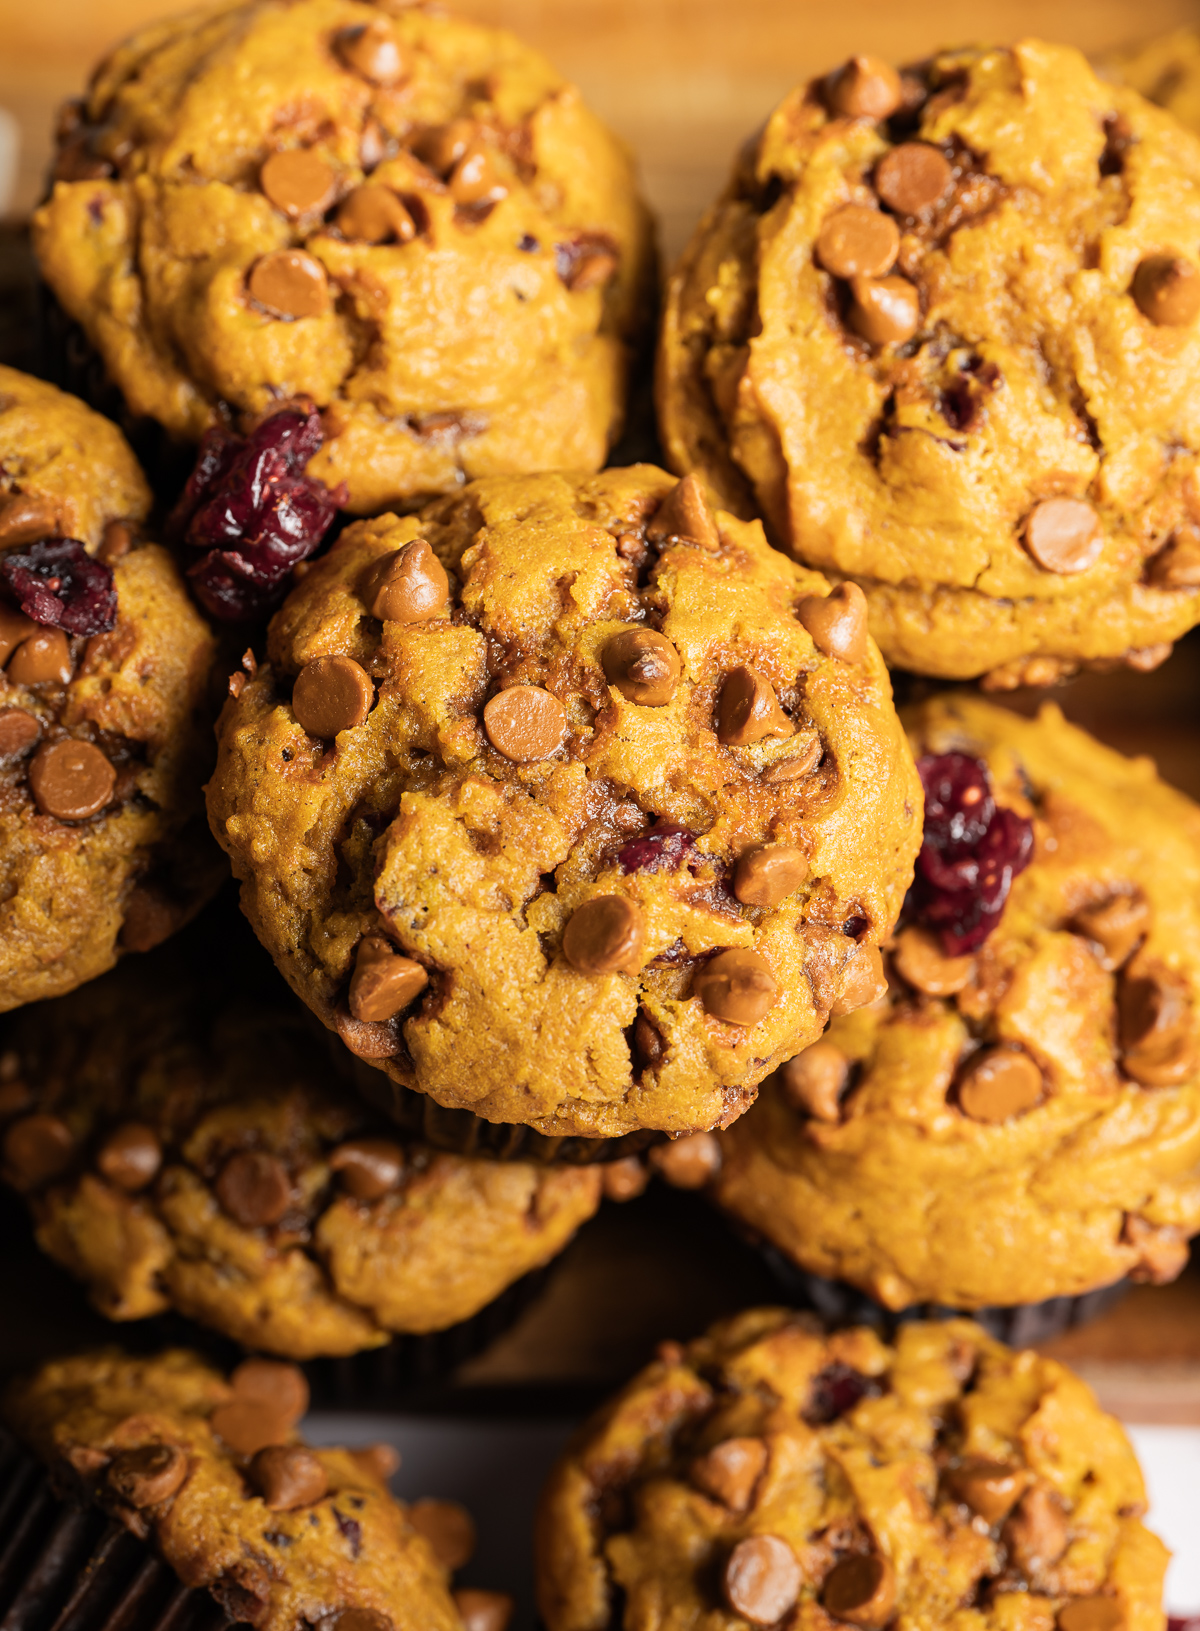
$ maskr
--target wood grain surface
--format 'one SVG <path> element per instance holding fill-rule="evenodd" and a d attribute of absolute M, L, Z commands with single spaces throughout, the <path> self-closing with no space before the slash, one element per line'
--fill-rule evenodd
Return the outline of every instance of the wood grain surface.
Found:
<path fill-rule="evenodd" d="M 631 145 L 639 157 L 647 194 L 660 216 L 665 251 L 673 257 L 724 177 L 735 148 L 791 85 L 838 62 L 853 51 L 871 51 L 895 61 L 914 60 L 943 45 L 975 40 L 1005 41 L 1031 33 L 1069 41 L 1093 53 L 1200 17 L 1198 0 L 976 0 L 969 7 L 957 0 L 773 0 L 651 0 L 456 0 L 455 9 L 478 20 L 509 26 L 548 54 Z M 134 28 L 173 9 L 169 0 L 0 0 L 0 102 L 17 116 L 22 136 L 15 210 L 29 209 L 40 190 L 54 108 L 66 96 L 78 93 L 98 55 Z"/>

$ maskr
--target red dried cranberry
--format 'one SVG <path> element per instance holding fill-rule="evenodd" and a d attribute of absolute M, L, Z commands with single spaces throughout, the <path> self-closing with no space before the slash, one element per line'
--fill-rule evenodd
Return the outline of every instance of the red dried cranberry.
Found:
<path fill-rule="evenodd" d="M 841 1361 L 835 1360 L 814 1376 L 810 1388 L 809 1399 L 804 1414 L 805 1421 L 813 1425 L 823 1425 L 841 1417 L 865 1397 L 877 1397 L 884 1391 L 880 1382 L 865 1375 Z"/>
<path fill-rule="evenodd" d="M 918 765 L 926 796 L 924 839 L 918 858 L 913 886 L 906 907 L 908 915 L 936 932 L 947 955 L 961 955 L 979 948 L 1000 919 L 1014 878 L 1028 866 L 1032 851 L 1032 822 L 1012 810 L 997 808 L 985 765 L 963 754 L 922 757 Z"/>
<path fill-rule="evenodd" d="M 194 470 L 169 523 L 172 533 L 206 554 L 187 572 L 197 599 L 217 618 L 235 623 L 262 617 L 285 596 L 292 567 L 316 552 L 347 495 L 344 485 L 332 490 L 304 472 L 307 463 L 325 439 L 318 412 L 291 407 L 267 418 L 245 439 L 219 429 L 206 433 Z"/>
<path fill-rule="evenodd" d="M 9 551 L 0 558 L 0 576 L 7 596 L 25 615 L 41 625 L 58 628 L 71 635 L 92 636 L 113 629 L 117 616 L 117 596 L 110 567 L 88 555 L 83 543 L 72 539 L 56 539 Z"/>
<path fill-rule="evenodd" d="M 697 835 L 678 823 L 660 822 L 639 837 L 628 842 L 618 852 L 618 861 L 623 873 L 677 871 L 695 844 Z"/>

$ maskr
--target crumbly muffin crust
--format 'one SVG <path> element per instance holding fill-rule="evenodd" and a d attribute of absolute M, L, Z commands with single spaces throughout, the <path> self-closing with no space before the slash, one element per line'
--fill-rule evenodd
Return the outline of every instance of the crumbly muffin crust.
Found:
<path fill-rule="evenodd" d="M 788 1623 L 815 1631 L 843 1622 L 858 1626 L 967 1624 L 981 1628 L 1121 1628 L 1161 1631 L 1166 1548 L 1139 1521 L 1147 1506 L 1140 1470 L 1120 1424 L 1100 1411 L 1088 1387 L 1053 1359 L 1008 1349 L 968 1320 L 904 1325 L 890 1348 L 867 1328 L 825 1334 L 804 1316 L 769 1308 L 735 1316 L 684 1348 L 672 1343 L 580 1431 L 544 1490 L 537 1528 L 538 1601 L 548 1631 L 640 1630 L 663 1624 L 715 1627 Z"/>
<path fill-rule="evenodd" d="M 647 1127 L 679 1132 L 728 1122 L 745 1107 L 764 1073 L 821 1030 L 832 1005 L 866 1001 L 877 987 L 878 952 L 903 899 L 919 834 L 921 793 L 859 600 L 825 596 L 825 582 L 766 546 L 760 527 L 710 513 L 698 486 L 643 465 L 587 477 L 491 478 L 404 521 L 390 516 L 351 527 L 304 578 L 270 626 L 269 660 L 224 709 L 209 817 L 243 884 L 243 910 L 295 990 L 358 1054 L 441 1103 L 554 1135 L 612 1136 Z"/>
<path fill-rule="evenodd" d="M 208 1590 L 233 1621 L 253 1624 L 257 1631 L 296 1631 L 315 1624 L 375 1631 L 460 1631 L 461 1622 L 450 1592 L 448 1571 L 366 1458 L 341 1448 L 306 1449 L 293 1430 L 307 1397 L 302 1377 L 290 1367 L 253 1360 L 226 1379 L 187 1351 L 171 1351 L 146 1360 L 109 1351 L 54 1361 L 8 1390 L 3 1406 L 8 1423 L 48 1466 L 64 1493 L 96 1502 L 152 1547 L 188 1588 Z"/>
<path fill-rule="evenodd" d="M 1011 48 L 946 52 L 901 77 L 874 59 L 855 59 L 881 120 L 848 96 L 847 71 L 794 90 L 742 154 L 726 192 L 705 218 L 670 282 L 660 348 L 659 399 L 663 440 L 675 469 L 702 468 L 723 503 L 741 514 L 764 513 L 774 538 L 810 565 L 857 580 L 868 593 L 872 631 L 891 664 L 953 679 L 986 675 L 994 686 L 1050 682 L 1086 662 L 1117 660 L 1151 667 L 1200 616 L 1200 424 L 1194 407 L 1200 363 L 1200 271 L 1191 248 L 1200 238 L 1200 142 L 1131 90 L 1101 83 L 1075 50 L 1026 39 Z"/>
<path fill-rule="evenodd" d="M 203 827 L 199 790 L 209 754 L 206 688 L 214 650 L 213 636 L 186 594 L 178 569 L 162 546 L 139 542 L 137 526 L 149 509 L 149 493 L 132 454 L 114 427 L 75 399 L 7 369 L 0 369 L 0 562 L 12 563 L 26 546 L 71 536 L 110 565 L 117 612 L 114 626 L 89 638 L 33 623 L 0 596 L 0 1010 L 61 993 L 112 967 L 120 949 L 143 949 L 170 934 L 217 886 L 221 863 Z"/>
<path fill-rule="evenodd" d="M 35 244 L 44 275 L 67 312 L 83 326 L 133 413 L 158 419 L 175 437 L 195 439 L 227 415 L 255 419 L 284 397 L 308 397 L 324 411 L 327 441 L 309 471 L 332 486 L 347 482 L 350 508 L 364 514 L 458 487 L 464 479 L 504 470 L 599 467 L 620 430 L 632 343 L 649 316 L 654 265 L 648 213 L 637 196 L 630 156 L 545 60 L 509 34 L 445 14 L 440 7 L 345 0 L 246 0 L 194 12 L 141 30 L 99 66 L 85 100 L 64 113 L 53 193 L 34 219 Z"/>
<path fill-rule="evenodd" d="M 384 1343 L 393 1332 L 437 1332 L 473 1315 L 522 1275 L 552 1258 L 599 1205 L 602 1172 L 448 1156 L 404 1139 L 337 1086 L 305 1016 L 246 985 L 245 957 L 226 933 L 191 933 L 154 967 L 125 965 L 91 987 L 22 1018 L 7 1033 L 2 1085 L 4 1176 L 28 1198 L 40 1246 L 84 1282 L 94 1303 L 109 1319 L 132 1320 L 175 1308 L 250 1347 L 296 1359 L 352 1353 Z"/>
<path fill-rule="evenodd" d="M 1034 859 L 1016 880 L 998 925 L 972 956 L 948 957 L 929 931 L 904 923 L 888 955 L 891 988 L 883 1002 L 833 1022 L 825 1038 L 765 1084 L 753 1112 L 722 1137 L 723 1163 L 711 1189 L 721 1206 L 809 1271 L 852 1282 L 895 1310 L 925 1300 L 965 1308 L 1026 1303 L 1085 1292 L 1127 1275 L 1162 1282 L 1182 1270 L 1200 1213 L 1200 810 L 1157 778 L 1149 759 L 1127 760 L 1067 723 L 1052 704 L 1028 721 L 967 694 L 950 694 L 906 716 L 916 754 L 963 753 L 986 761 L 998 803 L 1034 818 Z"/>

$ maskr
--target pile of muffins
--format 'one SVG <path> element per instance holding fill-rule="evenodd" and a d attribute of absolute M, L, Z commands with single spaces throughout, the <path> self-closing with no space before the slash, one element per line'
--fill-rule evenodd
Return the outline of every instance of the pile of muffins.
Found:
<path fill-rule="evenodd" d="M 702 1193 L 777 1274 L 781 1298 L 658 1355 L 579 1435 L 546 1486 L 537 1531 L 539 1608 L 548 1631 L 951 1623 L 1014 1631 L 1157 1631 L 1167 1553 L 1142 1524 L 1146 1491 L 1125 1435 L 1062 1365 L 1016 1347 L 1084 1318 L 1131 1282 L 1174 1279 L 1200 1226 L 1200 808 L 1042 703 L 1032 714 L 988 698 L 1098 669 L 1152 670 L 1200 619 L 1200 142 L 1182 123 L 1200 46 L 1181 38 L 1095 69 L 1063 45 L 949 50 L 904 71 L 863 55 L 791 93 L 746 146 L 659 298 L 652 226 L 626 152 L 547 62 L 512 36 L 406 0 L 238 0 L 148 28 L 114 51 L 60 118 L 54 170 L 32 228 L 43 284 L 42 378 L 0 369 L 0 1169 L 37 1239 L 129 1343 L 55 1358 L 6 1394 L 0 1612 L 29 1630 L 243 1622 L 272 1631 L 505 1631 L 510 1600 L 452 1584 L 473 1546 L 470 1516 L 448 1502 L 394 1500 L 387 1450 L 310 1450 L 297 1426 L 336 1359 L 340 1404 L 394 1402 L 409 1377 L 443 1371 L 512 1320 L 580 1225 L 655 1180 Z M 609 462 L 653 347 L 663 467 Z"/>

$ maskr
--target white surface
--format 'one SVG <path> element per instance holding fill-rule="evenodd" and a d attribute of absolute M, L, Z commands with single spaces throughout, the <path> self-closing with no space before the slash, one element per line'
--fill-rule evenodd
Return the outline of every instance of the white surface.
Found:
<path fill-rule="evenodd" d="M 1145 1476 L 1150 1499 L 1149 1525 L 1166 1543 L 1174 1554 L 1167 1577 L 1166 1604 L 1169 1614 L 1179 1617 L 1200 1615 L 1200 1427 L 1130 1426 L 1126 1429 L 1134 1445 Z"/>
<path fill-rule="evenodd" d="M 10 207 L 15 186 L 19 133 L 16 121 L 6 109 L 0 107 L 0 216 L 4 215 Z"/>
<path fill-rule="evenodd" d="M 407 1501 L 424 1496 L 458 1499 L 471 1510 L 480 1532 L 475 1558 L 456 1579 L 459 1584 L 511 1591 L 519 1603 L 513 1631 L 532 1631 L 534 1620 L 532 1585 L 532 1521 L 538 1493 L 545 1476 L 572 1429 L 572 1422 L 369 1415 L 354 1413 L 314 1413 L 303 1425 L 310 1442 L 356 1445 L 385 1441 L 401 1452 L 401 1467 L 392 1484 L 396 1494 Z M 1200 1614 L 1200 1428 L 1152 1426 L 1127 1428 L 1143 1467 L 1152 1506 L 1147 1522 L 1174 1552 L 1167 1583 L 1167 1612 L 1180 1617 Z"/>

